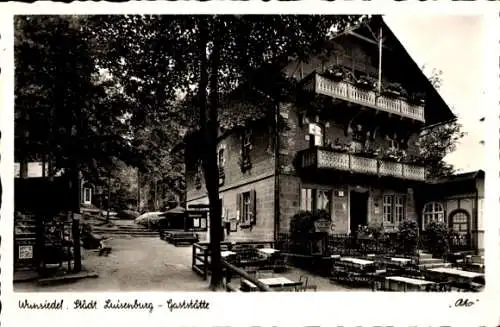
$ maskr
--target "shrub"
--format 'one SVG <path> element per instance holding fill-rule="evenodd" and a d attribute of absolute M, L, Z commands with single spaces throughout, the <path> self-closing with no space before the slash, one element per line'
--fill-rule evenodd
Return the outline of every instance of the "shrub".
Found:
<path fill-rule="evenodd" d="M 424 247 L 425 245 L 426 250 L 434 256 L 438 257 L 442 257 L 447 255 L 449 251 L 449 232 L 447 227 L 445 223 L 436 221 L 431 221 L 425 228 Z"/>
<path fill-rule="evenodd" d="M 291 244 L 291 250 L 296 253 L 307 253 L 309 250 L 311 237 L 309 236 L 315 231 L 315 227 L 314 223 L 318 220 L 322 219 L 331 220 L 330 214 L 324 210 L 319 210 L 313 213 L 309 211 L 301 211 L 294 215 L 291 220 L 290 224 Z"/>
<path fill-rule="evenodd" d="M 416 221 L 411 219 L 406 219 L 408 220 L 404 220 L 399 224 L 397 234 L 397 246 L 400 253 L 407 255 L 415 255 L 418 245 L 418 240 L 419 236 L 418 233 L 418 225 Z"/>
<path fill-rule="evenodd" d="M 367 231 L 370 236 L 377 240 L 381 238 L 383 238 L 382 237 L 384 233 L 383 226 L 384 225 L 380 224 L 373 223 L 367 226 Z"/>

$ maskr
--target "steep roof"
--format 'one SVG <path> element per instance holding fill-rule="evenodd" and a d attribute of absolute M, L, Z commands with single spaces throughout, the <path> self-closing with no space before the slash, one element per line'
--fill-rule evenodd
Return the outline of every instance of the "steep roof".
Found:
<path fill-rule="evenodd" d="M 403 45 L 384 20 L 382 15 L 376 15 L 363 21 L 353 27 L 337 33 L 334 37 L 348 35 L 363 39 L 374 44 L 374 50 L 378 51 L 377 42 L 378 32 L 381 27 L 382 31 L 384 49 L 390 49 L 390 51 L 383 52 L 382 62 L 391 62 L 389 67 L 384 67 L 385 70 L 393 68 L 391 72 L 397 74 L 406 84 L 424 86 L 423 90 L 426 94 L 425 113 L 426 126 L 448 122 L 457 118 L 429 80 L 423 73 L 421 69 L 409 54 Z"/>

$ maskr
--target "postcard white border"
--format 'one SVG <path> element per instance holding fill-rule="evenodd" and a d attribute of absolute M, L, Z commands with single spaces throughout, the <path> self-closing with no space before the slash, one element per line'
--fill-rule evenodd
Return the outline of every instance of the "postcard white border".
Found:
<path fill-rule="evenodd" d="M 0 126 L 2 133 L 0 148 L 2 155 L 0 166 L 3 189 L 0 228 L 2 232 L 1 255 L 1 293 L 2 309 L 0 321 L 5 326 L 59 325 L 98 326 L 114 323 L 129 326 L 145 325 L 150 326 L 337 326 L 346 325 L 369 326 L 442 326 L 446 325 L 459 326 L 494 326 L 500 324 L 497 301 L 499 266 L 500 225 L 498 220 L 500 187 L 499 132 L 499 62 L 500 46 L 498 6 L 493 2 L 482 1 L 468 2 L 437 1 L 433 2 L 405 1 L 399 3 L 385 0 L 375 1 L 343 1 L 329 2 L 306 0 L 294 2 L 262 1 L 215 1 L 206 2 L 188 1 L 171 2 L 87 3 L 63 4 L 59 3 L 13 4 L 0 4 L 1 44 L 0 64 L 2 69 L 0 77 L 1 110 Z M 471 295 L 464 292 L 463 297 L 479 300 L 478 304 L 468 308 L 454 308 L 453 304 L 462 294 L 426 293 L 391 293 L 349 292 L 292 294 L 287 293 L 257 294 L 199 293 L 166 293 L 154 292 L 132 293 L 12 293 L 12 279 L 13 179 L 5 176 L 13 176 L 13 14 L 54 14 L 143 13 L 166 14 L 243 13 L 364 14 L 461 14 L 465 15 L 484 14 L 486 23 L 484 68 L 487 93 L 481 105 L 490 108 L 485 123 L 485 145 L 488 158 L 486 170 L 485 203 L 485 227 L 486 291 Z M 109 298 L 124 300 L 136 298 L 157 303 L 171 299 L 203 299 L 212 303 L 209 311 L 185 311 L 171 312 L 156 309 L 153 313 L 128 311 L 118 312 L 94 312 L 69 310 L 60 312 L 42 311 L 21 312 L 17 307 L 18 300 L 26 298 L 46 300 L 64 298 L 67 304 L 78 298 L 102 300 Z"/>

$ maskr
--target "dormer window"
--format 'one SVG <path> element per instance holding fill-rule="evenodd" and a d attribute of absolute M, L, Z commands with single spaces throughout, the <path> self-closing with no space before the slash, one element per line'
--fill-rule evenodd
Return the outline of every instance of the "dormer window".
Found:
<path fill-rule="evenodd" d="M 309 126 L 309 139 L 310 147 L 319 146 L 323 146 L 324 144 L 324 134 L 322 126 L 316 123 L 310 123 Z"/>

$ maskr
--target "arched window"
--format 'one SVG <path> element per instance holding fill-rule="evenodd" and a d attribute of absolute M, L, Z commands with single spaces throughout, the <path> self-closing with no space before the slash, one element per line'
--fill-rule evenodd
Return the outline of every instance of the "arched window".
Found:
<path fill-rule="evenodd" d="M 461 234 L 468 234 L 469 230 L 470 215 L 467 211 L 458 209 L 460 210 L 453 211 L 449 216 L 449 219 L 452 230 L 456 233 Z"/>
<path fill-rule="evenodd" d="M 422 225 L 423 229 L 432 221 L 439 221 L 444 222 L 445 217 L 444 206 L 439 202 L 429 202 L 424 205 L 423 212 L 423 217 L 422 215 L 423 220 Z"/>

